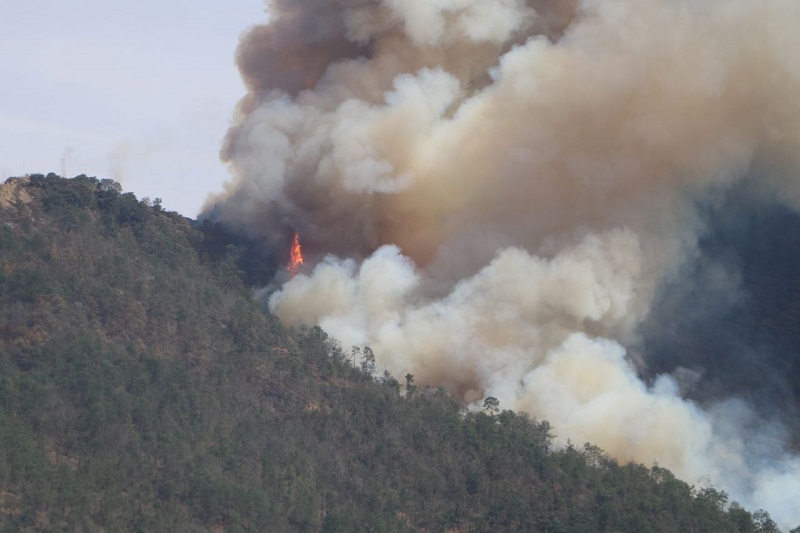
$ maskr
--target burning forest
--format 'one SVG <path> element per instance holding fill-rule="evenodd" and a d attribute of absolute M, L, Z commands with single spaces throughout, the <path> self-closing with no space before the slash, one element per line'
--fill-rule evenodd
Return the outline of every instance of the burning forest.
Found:
<path fill-rule="evenodd" d="M 289 263 L 286 270 L 293 274 L 298 273 L 300 267 L 304 262 L 301 245 L 299 239 L 299 235 L 295 233 L 290 250 L 290 256 Z"/>
<path fill-rule="evenodd" d="M 278 0 L 268 3 L 269 23 L 252 27 L 241 39 L 236 59 L 249 92 L 240 103 L 221 152 L 233 175 L 223 192 L 208 199 L 207 216 L 286 252 L 289 261 L 265 290 L 269 308 L 285 325 L 319 325 L 347 346 L 371 346 L 380 369 L 398 375 L 413 374 L 419 385 L 443 386 L 463 402 L 477 405 L 490 395 L 502 406 L 552 421 L 560 440 L 592 441 L 620 460 L 662 464 L 691 483 L 705 476 L 747 506 L 767 508 L 781 524 L 800 523 L 800 459 L 790 443 L 799 397 L 784 371 L 782 404 L 760 401 L 721 377 L 703 392 L 704 377 L 735 366 L 720 349 L 665 343 L 677 324 L 727 308 L 742 295 L 742 273 L 710 244 L 709 237 L 768 207 L 784 210 L 789 221 L 800 204 L 800 58 L 800 3 L 788 0 L 671 1 L 477 0 Z M 779 370 L 756 362 L 757 373 L 772 380 Z M 754 361 L 769 360 L 755 348 L 745 350 Z"/>

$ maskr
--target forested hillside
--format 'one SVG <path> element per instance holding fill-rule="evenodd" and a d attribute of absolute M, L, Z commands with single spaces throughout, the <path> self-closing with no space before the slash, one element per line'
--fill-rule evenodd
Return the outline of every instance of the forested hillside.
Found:
<path fill-rule="evenodd" d="M 224 241 L 221 228 L 199 226 L 162 208 L 159 201 L 139 200 L 114 182 L 82 176 L 69 180 L 52 175 L 8 180 L 0 189 L 0 523 L 6 531 L 671 531 L 777 531 L 766 511 L 748 512 L 714 487 L 690 486 L 659 466 L 619 465 L 591 444 L 555 449 L 550 444 L 559 427 L 503 410 L 489 397 L 482 412 L 467 412 L 443 390 L 416 389 L 412 377 L 373 377 L 374 363 L 368 348 L 344 348 L 318 328 L 288 331 L 254 304 L 245 282 L 259 277 L 247 268 L 253 259 L 241 243 Z"/>

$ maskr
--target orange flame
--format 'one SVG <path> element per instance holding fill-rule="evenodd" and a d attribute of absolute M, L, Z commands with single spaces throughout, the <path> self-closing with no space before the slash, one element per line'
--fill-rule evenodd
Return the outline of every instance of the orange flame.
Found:
<path fill-rule="evenodd" d="M 302 265 L 304 261 L 303 260 L 302 250 L 299 239 L 299 235 L 295 233 L 293 241 L 291 248 L 290 257 L 290 261 L 287 267 L 288 271 L 294 274 L 298 272 L 300 265 Z"/>

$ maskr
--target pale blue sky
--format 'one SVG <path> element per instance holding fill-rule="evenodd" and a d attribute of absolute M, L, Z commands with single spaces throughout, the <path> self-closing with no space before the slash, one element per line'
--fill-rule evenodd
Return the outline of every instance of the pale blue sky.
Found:
<path fill-rule="evenodd" d="M 233 58 L 240 33 L 248 27 L 266 19 L 263 0 L 140 0 L 136 2 L 23 0 L 0 0 L 0 177 L 52 171 L 70 176 L 84 174 L 115 178 L 140 197 L 162 197 L 164 207 L 194 217 L 209 191 L 219 190 L 228 173 L 217 155 L 235 104 L 244 92 Z"/>

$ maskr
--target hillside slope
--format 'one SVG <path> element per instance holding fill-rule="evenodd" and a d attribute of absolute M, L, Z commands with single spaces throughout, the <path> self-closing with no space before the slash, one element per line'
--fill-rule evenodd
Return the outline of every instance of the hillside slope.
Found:
<path fill-rule="evenodd" d="M 408 375 L 403 386 L 390 375 L 375 380 L 368 349 L 344 350 L 321 329 L 287 330 L 257 307 L 243 283 L 242 250 L 194 227 L 189 220 L 120 190 L 118 183 L 83 176 L 69 180 L 52 175 L 11 180 L 0 188 L 0 522 L 5 530 L 273 531 L 776 531 L 766 512 L 749 513 L 713 487 L 692 488 L 659 466 L 619 465 L 592 445 L 555 450 L 549 444 L 557 427 L 500 409 L 488 398 L 485 412 L 467 413 L 442 390 L 419 390 Z"/>

